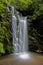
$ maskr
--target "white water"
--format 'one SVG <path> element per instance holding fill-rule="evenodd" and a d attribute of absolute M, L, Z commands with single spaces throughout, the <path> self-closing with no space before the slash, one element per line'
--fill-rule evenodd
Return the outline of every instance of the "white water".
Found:
<path fill-rule="evenodd" d="M 14 14 L 14 7 L 11 7 L 12 13 L 12 28 L 13 34 L 12 32 L 13 38 L 13 43 L 12 41 L 13 45 L 13 50 L 14 48 L 13 53 L 22 53 L 23 51 L 23 53 L 28 51 L 28 43 L 27 30 L 27 17 L 22 16 L 22 15 L 17 13 L 17 15 L 19 18 L 19 23 L 17 27 L 17 21 L 18 23 L 17 18 Z"/>

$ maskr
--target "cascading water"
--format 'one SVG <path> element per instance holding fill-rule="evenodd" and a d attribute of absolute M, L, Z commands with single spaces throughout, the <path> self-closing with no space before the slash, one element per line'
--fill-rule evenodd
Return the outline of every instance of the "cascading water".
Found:
<path fill-rule="evenodd" d="M 18 23 L 17 18 L 14 14 L 14 7 L 11 7 L 12 13 L 12 27 L 13 35 L 12 33 L 13 37 L 13 50 L 14 48 L 13 52 L 16 53 L 22 53 L 23 51 L 23 53 L 28 51 L 28 43 L 27 30 L 27 17 L 22 16 L 19 12 L 19 15 L 17 12 L 18 19 L 19 17 L 19 23 L 17 27 L 17 21 Z"/>
<path fill-rule="evenodd" d="M 13 53 L 16 52 L 14 53 L 18 52 L 18 46 L 17 48 L 18 42 L 18 40 L 16 36 L 17 29 L 16 31 L 17 27 L 17 19 L 14 14 L 14 7 L 11 7 L 12 13 L 12 30 L 13 34 L 12 32 L 13 38 L 13 43 L 12 41 L 13 45 Z"/>
<path fill-rule="evenodd" d="M 20 20 L 19 24 L 20 28 L 20 35 L 19 39 L 21 48 L 21 52 L 27 52 L 28 48 L 28 46 L 27 42 L 28 44 L 27 40 L 28 42 L 27 37 L 27 17 L 20 16 L 19 20 L 20 18 L 19 22 Z"/>

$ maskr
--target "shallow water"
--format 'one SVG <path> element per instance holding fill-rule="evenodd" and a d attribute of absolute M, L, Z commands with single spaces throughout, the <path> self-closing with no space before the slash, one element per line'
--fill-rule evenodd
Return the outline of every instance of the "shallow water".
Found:
<path fill-rule="evenodd" d="M 38 54 L 34 53 L 21 53 L 23 54 L 19 53 L 21 54 L 13 54 L 1 57 L 0 58 L 0 65 L 43 65 L 43 55 Z"/>

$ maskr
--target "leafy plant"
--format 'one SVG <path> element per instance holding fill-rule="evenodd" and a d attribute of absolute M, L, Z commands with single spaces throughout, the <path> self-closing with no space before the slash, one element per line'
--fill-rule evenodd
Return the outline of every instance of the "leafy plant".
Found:
<path fill-rule="evenodd" d="M 4 46 L 3 48 L 3 43 L 0 42 L 0 55 L 5 53 Z"/>

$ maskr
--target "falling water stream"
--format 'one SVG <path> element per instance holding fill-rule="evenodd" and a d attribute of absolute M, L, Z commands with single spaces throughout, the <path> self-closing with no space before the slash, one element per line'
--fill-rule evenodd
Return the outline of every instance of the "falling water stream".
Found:
<path fill-rule="evenodd" d="M 17 19 L 17 18 L 14 14 L 14 10 L 15 12 L 14 7 L 11 7 L 12 13 L 12 29 L 13 35 L 12 33 L 13 37 L 13 53 L 23 53 L 28 51 L 28 43 L 27 30 L 27 17 L 22 16 L 22 14 L 18 12 L 16 12 L 19 20 L 19 23 Z M 17 26 L 17 21 L 19 24 Z"/>

